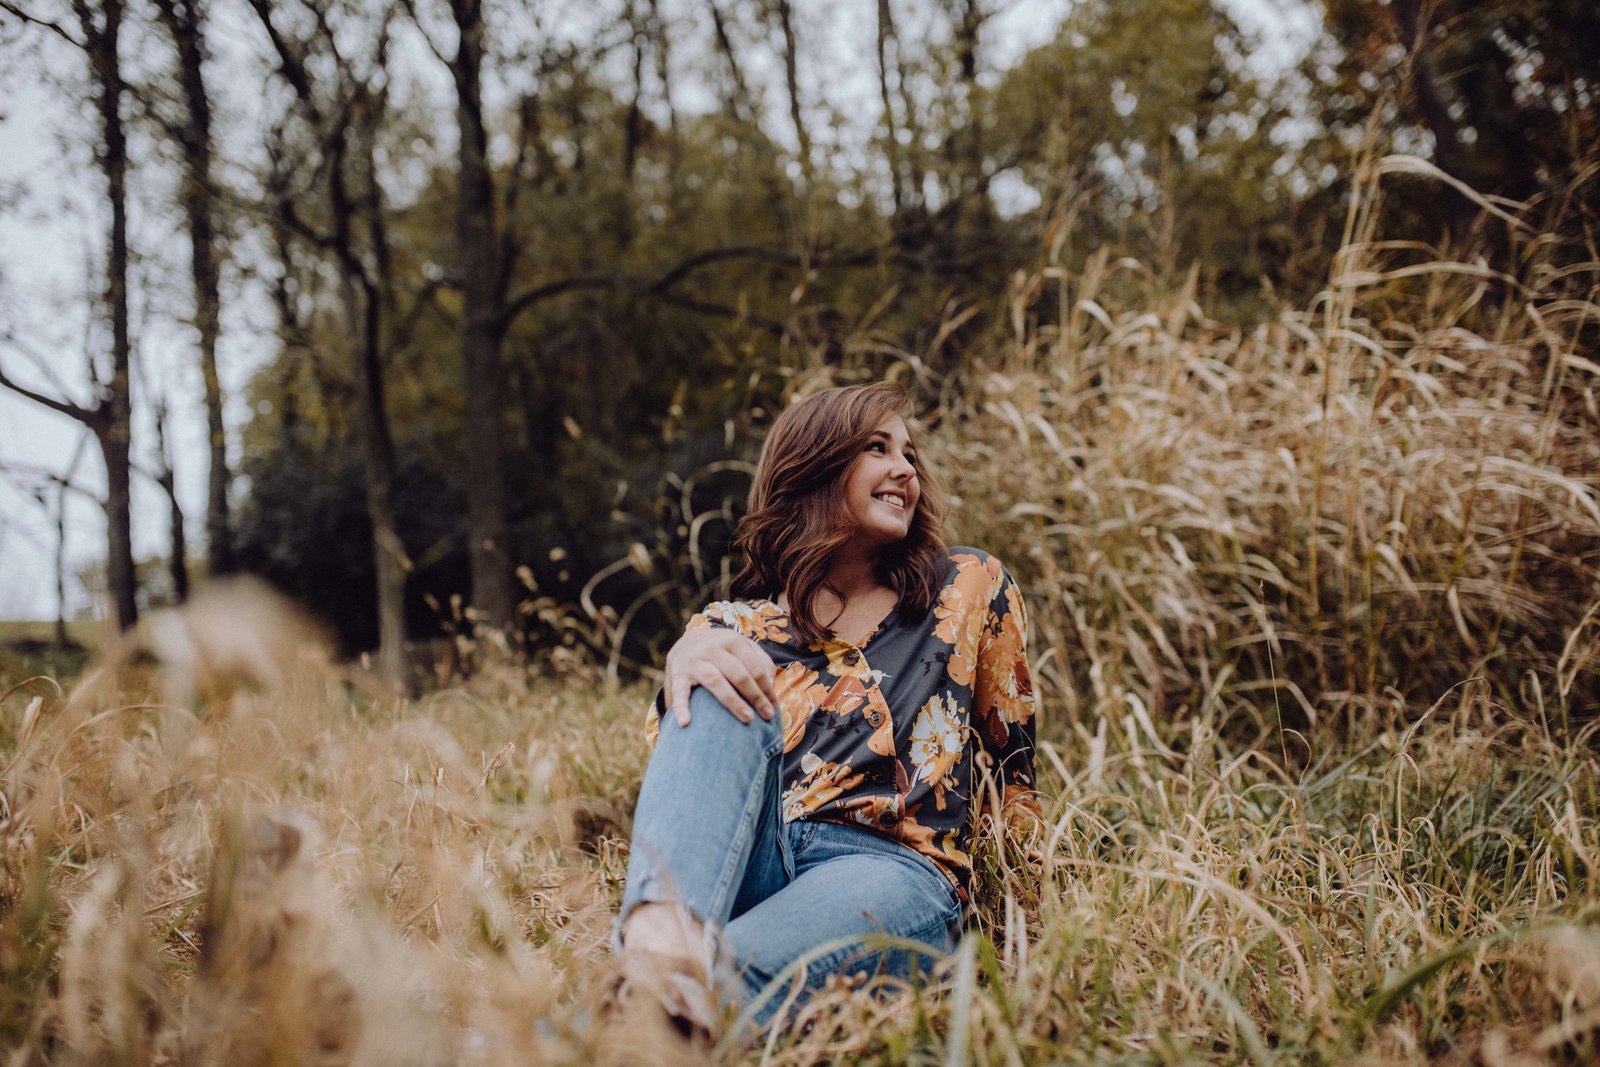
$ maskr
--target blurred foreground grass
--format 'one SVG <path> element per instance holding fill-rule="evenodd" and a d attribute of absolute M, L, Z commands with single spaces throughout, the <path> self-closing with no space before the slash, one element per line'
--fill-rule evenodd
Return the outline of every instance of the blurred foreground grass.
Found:
<path fill-rule="evenodd" d="M 928 450 L 960 496 L 955 537 L 997 551 L 1028 590 L 1049 830 L 1038 842 L 978 840 L 982 886 L 970 935 L 933 990 L 877 999 L 842 988 L 813 1001 L 801 1026 L 760 1047 L 716 1049 L 725 1062 L 1023 1063 L 1586 1064 L 1600 1060 L 1600 718 L 1600 364 L 1594 363 L 1596 263 L 1535 234 L 1516 249 L 1515 276 L 1372 238 L 1377 174 L 1422 166 L 1399 157 L 1359 172 L 1348 240 L 1317 303 L 1246 332 L 1209 322 L 1193 295 L 1102 255 L 1017 276 L 1002 327 L 946 381 L 909 353 L 895 367 L 935 397 Z M 703 1063 L 643 1006 L 605 1015 L 609 926 L 626 863 L 629 815 L 645 755 L 638 727 L 647 689 L 620 687 L 568 647 L 549 669 L 489 663 L 468 682 L 413 701 L 373 696 L 324 656 L 303 656 L 315 633 L 260 596 L 158 616 L 67 696 L 48 680 L 29 681 L 0 700 L 0 1036 L 9 1063 Z M 846 346 L 846 366 L 797 352 L 796 389 L 872 369 L 873 337 Z M 597 622 L 613 656 L 625 636 L 615 616 Z"/>
<path fill-rule="evenodd" d="M 694 1063 L 703 1053 L 677 1043 L 647 1011 L 600 1017 L 598 993 L 613 970 L 606 939 L 626 862 L 626 826 L 643 759 L 637 727 L 644 690 L 502 670 L 418 701 L 352 700 L 339 684 L 306 678 L 275 692 L 239 696 L 201 715 L 149 705 L 88 711 L 32 686 L 4 704 L 6 835 L 0 861 L 0 1039 L 15 1063 Z M 1479 683 L 1458 688 L 1413 723 L 1357 735 L 1326 726 L 1301 739 L 1310 755 L 1288 769 L 1276 752 L 1239 744 L 1205 715 L 1173 728 L 1084 737 L 1048 722 L 1041 763 L 1051 825 L 1039 867 L 990 837 L 978 849 L 990 890 L 938 993 L 878 1001 L 843 990 L 818 1000 L 808 1029 L 761 1048 L 721 1050 L 728 1061 L 811 1062 L 1373 1062 L 1587 1063 L 1600 1053 L 1600 904 L 1592 874 L 1600 846 L 1600 775 L 1589 730 L 1561 741 L 1546 720 L 1495 704 Z"/>

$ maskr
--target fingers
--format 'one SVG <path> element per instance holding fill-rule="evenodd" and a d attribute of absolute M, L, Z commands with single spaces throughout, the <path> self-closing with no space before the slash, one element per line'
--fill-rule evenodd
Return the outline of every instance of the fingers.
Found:
<path fill-rule="evenodd" d="M 675 681 L 675 692 L 685 713 L 679 716 L 680 724 L 686 724 L 689 698 L 696 685 L 705 688 L 740 722 L 749 723 L 757 712 L 746 694 L 758 691 L 746 668 L 736 655 L 725 649 L 709 649 L 679 669 Z"/>
<path fill-rule="evenodd" d="M 759 658 L 759 663 L 752 663 L 747 656 L 742 656 L 738 646 L 720 651 L 712 660 L 712 664 L 721 670 L 722 679 L 734 692 L 738 707 L 724 699 L 724 703 L 743 722 L 749 722 L 755 714 L 770 720 L 773 714 L 773 703 L 766 690 L 772 688 L 769 680 L 764 688 L 760 677 L 762 664 L 770 673 L 770 661 L 756 649 L 753 654 Z M 722 695 L 715 686 L 707 686 L 722 699 Z"/>
<path fill-rule="evenodd" d="M 755 709 L 746 700 L 738 687 L 731 683 L 726 675 L 710 674 L 698 683 L 709 691 L 739 722 L 747 724 L 754 720 Z"/>
<path fill-rule="evenodd" d="M 687 727 L 691 720 L 686 697 L 680 701 L 679 696 L 682 686 L 677 680 L 677 673 L 673 668 L 669 660 L 663 684 L 663 697 L 667 713 L 676 719 L 680 727 Z"/>
<path fill-rule="evenodd" d="M 772 719 L 777 703 L 775 680 L 775 668 L 771 659 L 753 642 L 745 641 L 733 646 L 732 650 L 745 667 L 758 691 L 754 693 L 745 692 L 747 697 L 764 719 Z"/>
<path fill-rule="evenodd" d="M 770 721 L 776 709 L 775 672 L 771 661 L 753 641 L 728 631 L 698 631 L 682 637 L 669 653 L 663 689 L 668 710 L 682 727 L 690 723 L 689 698 L 695 685 L 704 687 L 742 723 L 750 723 L 757 714 Z"/>

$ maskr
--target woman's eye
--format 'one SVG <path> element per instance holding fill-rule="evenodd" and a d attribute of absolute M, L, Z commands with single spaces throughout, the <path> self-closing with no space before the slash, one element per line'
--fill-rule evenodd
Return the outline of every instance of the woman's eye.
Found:
<path fill-rule="evenodd" d="M 885 451 L 885 447 L 882 441 L 872 441 L 867 444 L 866 449 L 869 451 L 874 451 L 881 452 Z"/>

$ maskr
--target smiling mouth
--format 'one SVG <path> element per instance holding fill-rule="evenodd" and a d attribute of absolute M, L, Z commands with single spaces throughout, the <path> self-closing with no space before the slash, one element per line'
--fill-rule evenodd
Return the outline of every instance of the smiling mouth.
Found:
<path fill-rule="evenodd" d="M 882 494 L 874 494 L 874 499 L 887 503 L 903 510 L 907 507 L 907 500 L 904 495 L 896 493 L 884 493 Z"/>

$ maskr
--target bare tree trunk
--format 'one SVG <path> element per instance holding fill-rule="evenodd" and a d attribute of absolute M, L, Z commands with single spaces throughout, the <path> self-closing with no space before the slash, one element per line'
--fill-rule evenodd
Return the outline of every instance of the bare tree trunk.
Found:
<path fill-rule="evenodd" d="M 893 208 L 893 216 L 897 219 L 902 215 L 905 204 L 905 195 L 901 186 L 904 179 L 896 118 L 889 83 L 888 46 L 893 37 L 893 23 L 889 0 L 878 0 L 877 9 L 876 53 L 879 87 L 885 130 L 885 153 L 889 168 Z"/>
<path fill-rule="evenodd" d="M 305 62 L 312 46 L 285 37 L 273 22 L 271 0 L 250 0 L 279 60 L 279 73 L 294 91 L 299 107 L 325 146 L 328 157 L 322 170 L 328 195 L 328 232 L 317 232 L 298 215 L 294 201 L 286 196 L 278 205 L 281 225 L 331 252 L 338 274 L 339 295 L 347 330 L 356 345 L 352 358 L 357 429 L 362 453 L 368 516 L 372 529 L 379 638 L 378 674 L 392 688 L 404 689 L 405 585 L 411 565 L 398 532 L 394 502 L 396 479 L 395 451 L 386 409 L 384 379 L 384 315 L 393 309 L 392 263 L 375 160 L 376 135 L 384 117 L 390 13 L 383 14 L 374 56 L 377 73 L 364 80 L 333 44 L 325 22 L 320 26 L 339 86 L 338 106 L 324 113 Z M 366 245 L 358 247 L 355 228 L 358 222 L 365 225 Z M 351 195 L 353 180 L 360 197 Z"/>
<path fill-rule="evenodd" d="M 802 115 L 799 94 L 797 67 L 797 43 L 793 25 L 792 11 L 789 0 L 775 0 L 775 12 L 779 21 L 784 43 L 785 83 L 789 101 L 791 120 L 795 129 L 803 178 L 808 190 L 813 180 L 812 144 Z"/>
<path fill-rule="evenodd" d="M 472 605 L 490 627 L 507 628 L 514 622 L 515 601 L 502 443 L 504 379 L 500 362 L 504 315 L 504 286 L 500 284 L 493 182 L 487 159 L 487 136 L 483 118 L 481 81 L 484 52 L 482 7 L 479 0 L 453 0 L 452 7 L 459 35 L 458 49 L 451 65 L 457 91 L 459 155 L 456 240 L 463 285 L 463 305 L 461 342 L 466 398 L 466 441 Z"/>
<path fill-rule="evenodd" d="M 631 34 L 631 68 L 633 83 L 633 90 L 624 122 L 623 137 L 623 171 L 625 183 L 631 184 L 637 161 L 637 156 L 643 133 L 643 121 L 642 100 L 644 92 L 644 50 L 645 32 L 640 23 L 635 3 L 630 2 L 627 6 L 625 17 Z M 628 244 L 628 236 L 624 235 L 622 244 Z M 632 228 L 630 220 L 624 224 Z"/>
<path fill-rule="evenodd" d="M 64 479 L 58 484 L 56 503 L 54 572 L 57 607 L 54 629 L 54 643 L 58 650 L 65 650 L 70 643 L 66 620 L 65 583 L 66 566 L 65 555 L 65 497 L 68 482 Z"/>
<path fill-rule="evenodd" d="M 0 367 L 0 386 L 82 423 L 93 434 L 105 464 L 107 492 L 102 504 L 107 528 L 106 582 L 111 612 L 120 629 L 129 629 L 137 623 L 136 579 L 131 536 L 131 346 L 128 298 L 129 249 L 127 231 L 127 150 L 125 125 L 121 110 L 125 90 L 119 52 L 124 9 L 122 0 L 102 0 L 97 8 L 87 0 L 72 0 L 72 10 L 82 36 L 77 43 L 85 56 L 100 136 L 94 159 L 106 182 L 110 218 L 105 287 L 100 299 L 111 326 L 110 366 L 102 372 L 91 354 L 89 362 L 97 393 L 93 406 L 82 406 L 65 399 L 48 396 L 12 381 Z"/>
<path fill-rule="evenodd" d="M 368 510 L 374 542 L 379 633 L 379 674 L 389 686 L 404 690 L 404 648 L 406 637 L 404 594 L 410 562 L 399 534 L 394 501 L 396 478 L 395 450 L 386 406 L 382 340 L 383 288 L 388 282 L 390 265 L 375 176 L 371 131 L 362 131 L 362 166 L 367 168 L 366 223 L 371 235 L 377 280 L 370 277 L 354 248 L 351 227 L 357 209 L 346 193 L 345 152 L 338 152 L 330 174 L 336 248 L 340 260 L 345 313 L 352 336 L 359 338 L 359 352 L 355 363 L 357 420 L 362 444 Z M 353 133 L 348 128 L 340 133 L 341 147 Z M 375 127 L 379 119 L 375 113 L 367 120 Z"/>
<path fill-rule="evenodd" d="M 158 451 L 161 465 L 157 472 L 156 481 L 169 499 L 169 531 L 170 535 L 169 572 L 173 590 L 174 601 L 181 604 L 187 601 L 189 594 L 189 576 L 187 566 L 187 551 L 184 513 L 177 495 L 175 473 L 167 437 L 167 406 L 162 402 L 157 407 L 155 424 Z"/>
<path fill-rule="evenodd" d="M 102 0 L 99 20 L 86 0 L 74 0 L 73 8 L 82 30 L 95 92 L 102 139 L 96 160 L 107 182 L 110 223 L 105 300 L 111 323 L 111 365 L 92 427 L 104 458 L 107 478 L 106 514 L 108 543 L 107 576 L 108 591 L 119 628 L 129 629 L 137 622 L 136 582 L 131 533 L 131 398 L 131 353 L 127 283 L 129 263 L 126 192 L 127 160 L 125 127 L 121 111 L 124 88 L 119 57 L 120 33 L 124 9 L 121 0 Z"/>
<path fill-rule="evenodd" d="M 228 498 L 230 472 L 228 468 L 222 394 L 217 362 L 220 312 L 220 268 L 218 263 L 215 219 L 217 207 L 213 161 L 212 111 L 203 73 L 205 53 L 204 16 L 199 0 L 154 0 L 158 15 L 177 51 L 179 80 L 185 105 L 185 120 L 174 132 L 182 150 L 184 177 L 180 199 L 191 243 L 191 274 L 208 431 L 209 467 L 206 515 L 206 536 L 210 574 L 221 575 L 233 570 L 233 548 Z"/>
<path fill-rule="evenodd" d="M 660 10 L 660 0 L 648 0 L 650 37 L 653 48 L 657 78 L 660 82 L 662 98 L 668 117 L 668 174 L 667 187 L 671 192 L 676 217 L 678 199 L 682 184 L 679 179 L 682 167 L 682 139 L 677 112 L 672 93 L 670 40 L 668 34 L 667 23 Z"/>
<path fill-rule="evenodd" d="M 285 177 L 282 172 L 281 151 L 269 146 L 268 155 L 273 161 L 265 182 L 270 209 L 268 227 L 272 250 L 279 268 L 271 287 L 271 299 L 277 314 L 278 325 L 280 385 L 277 394 L 280 398 L 280 424 L 282 432 L 290 445 L 297 443 L 300 419 L 298 391 L 294 384 L 298 360 L 304 349 L 304 330 L 296 304 L 294 288 L 293 242 L 284 218 L 284 202 L 288 195 Z"/>
<path fill-rule="evenodd" d="M 758 110 L 753 101 L 734 51 L 724 15 L 716 0 L 707 0 L 712 20 L 717 49 L 727 65 L 732 85 L 729 103 L 735 119 L 743 125 L 754 125 L 758 120 Z"/>
<path fill-rule="evenodd" d="M 900 158 L 903 188 L 901 208 L 922 208 L 925 200 L 923 191 L 925 170 L 919 163 L 923 141 L 923 132 L 918 121 L 919 110 L 912 96 L 911 80 L 903 43 L 898 35 L 893 18 L 891 0 L 881 0 L 879 7 L 879 33 L 884 45 L 892 43 L 894 47 L 896 77 L 908 149 Z M 887 65 L 888 56 L 886 46 L 879 60 Z M 886 74 L 880 90 L 887 96 L 888 92 Z"/>
<path fill-rule="evenodd" d="M 373 293 L 358 294 L 356 280 L 347 274 L 342 284 L 346 318 L 353 333 L 361 338 L 356 374 L 357 419 L 361 438 L 367 507 L 373 539 L 379 631 L 379 674 L 392 688 L 404 688 L 404 646 L 406 638 L 404 595 L 409 562 L 398 532 L 394 505 L 395 467 L 393 443 L 387 416 L 381 358 L 377 335 L 381 317 Z"/>
<path fill-rule="evenodd" d="M 958 0 L 952 41 L 957 67 L 957 80 L 961 100 L 960 119 L 948 133 L 946 143 L 946 158 L 955 182 L 952 199 L 959 200 L 976 191 L 981 173 L 982 147 L 980 137 L 980 124 L 976 113 L 977 79 L 977 57 L 980 33 L 987 16 L 982 10 L 980 0 Z"/>
<path fill-rule="evenodd" d="M 1459 125 L 1450 113 L 1450 104 L 1434 73 L 1434 63 L 1425 53 L 1422 4 L 1417 0 L 1395 0 L 1392 10 L 1399 30 L 1400 42 L 1409 54 L 1412 87 L 1435 142 L 1435 157 L 1441 169 L 1452 176 L 1464 180 L 1466 176 L 1463 156 L 1459 139 Z"/>

